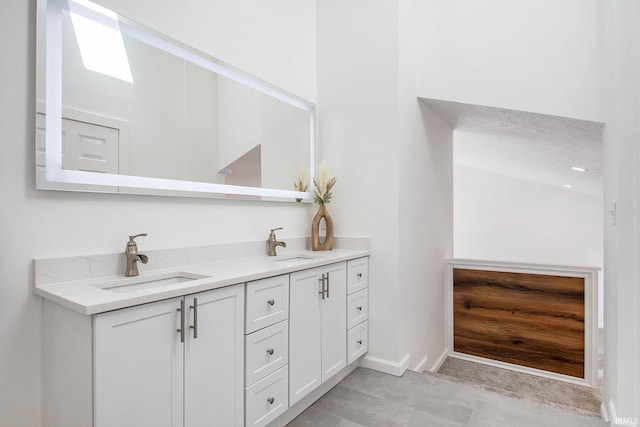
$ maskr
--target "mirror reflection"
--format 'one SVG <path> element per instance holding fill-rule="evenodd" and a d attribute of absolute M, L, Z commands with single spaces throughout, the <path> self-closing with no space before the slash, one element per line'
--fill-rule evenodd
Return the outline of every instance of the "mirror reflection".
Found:
<path fill-rule="evenodd" d="M 308 182 L 313 170 L 314 133 L 313 124 L 314 106 L 218 63 L 211 59 L 128 21 L 101 7 L 82 1 L 59 6 L 59 48 L 51 36 L 52 21 L 49 17 L 46 49 L 53 50 L 58 55 L 47 54 L 46 85 L 56 84 L 55 71 L 59 59 L 59 101 L 47 89 L 46 106 L 38 109 L 38 125 L 46 142 L 38 145 L 46 154 L 39 156 L 38 164 L 52 170 L 56 167 L 49 150 L 58 150 L 60 156 L 57 176 L 48 170 L 39 174 L 39 181 L 44 184 L 44 176 L 55 188 L 74 189 L 72 184 L 93 184 L 78 189 L 86 190 L 157 193 L 161 190 L 218 193 L 253 198 L 266 196 L 310 199 L 309 194 L 295 191 L 293 185 L 302 172 Z M 49 119 L 60 119 L 60 126 L 51 127 Z M 54 142 L 59 128 L 60 144 Z"/>

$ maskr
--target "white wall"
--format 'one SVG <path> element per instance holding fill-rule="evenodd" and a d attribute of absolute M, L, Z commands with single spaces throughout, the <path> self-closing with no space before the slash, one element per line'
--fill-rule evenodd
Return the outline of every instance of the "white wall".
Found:
<path fill-rule="evenodd" d="M 317 3 L 318 133 L 322 143 L 319 159 L 326 159 L 330 176 L 338 176 L 332 203 L 328 207 L 337 235 L 371 236 L 369 299 L 370 313 L 377 313 L 369 318 L 370 341 L 369 354 L 381 359 L 397 362 L 402 358 L 399 347 L 400 305 L 401 299 L 398 280 L 399 220 L 398 176 L 399 160 L 396 148 L 398 123 L 398 64 L 396 59 L 398 48 L 397 3 L 384 0 L 360 0 L 345 2 L 338 0 L 323 0 Z"/>
<path fill-rule="evenodd" d="M 399 281 L 402 292 L 403 321 L 400 336 L 404 339 L 401 344 L 402 352 L 411 355 L 409 369 L 416 370 L 432 370 L 438 369 L 446 350 L 445 323 L 445 260 L 453 256 L 453 212 L 452 129 L 424 103 L 419 103 L 419 109 L 415 111 L 415 105 L 401 114 L 408 134 L 401 148 L 400 173 L 400 222 Z M 414 98 L 412 104 L 407 103 L 407 107 L 417 102 Z"/>
<path fill-rule="evenodd" d="M 420 7 L 418 13 L 419 29 L 418 96 L 548 114 L 603 122 L 602 66 L 601 49 L 603 32 L 602 25 L 601 0 L 546 0 L 524 1 L 498 0 L 427 0 L 417 3 Z"/>
<path fill-rule="evenodd" d="M 507 261 L 603 267 L 602 198 L 574 191 L 492 173 L 456 164 L 454 168 L 454 255 L 459 258 L 468 258 Z"/>
<path fill-rule="evenodd" d="M 640 81 L 640 3 L 632 0 L 606 2 L 603 10 L 607 29 L 605 62 L 607 66 L 607 112 L 604 140 L 605 199 L 604 208 L 607 219 L 605 223 L 605 339 L 604 392 L 603 399 L 611 418 L 611 425 L 640 425 L 640 320 L 640 147 Z M 616 204 L 617 215 L 615 225 L 608 216 L 612 202 Z M 627 424 L 620 421 L 635 421 L 635 424 Z M 618 423 L 616 417 L 622 417 Z"/>
<path fill-rule="evenodd" d="M 410 354 L 409 370 L 435 369 L 446 349 L 444 321 L 445 315 L 445 260 L 452 256 L 453 236 L 453 169 L 452 165 L 453 143 L 453 130 L 425 104 L 416 98 L 416 62 L 418 55 L 416 33 L 420 27 L 420 20 L 416 18 L 416 10 L 420 0 L 400 0 L 399 5 L 399 73 L 400 81 L 399 104 L 399 137 L 396 144 L 399 149 L 399 208 L 400 212 L 399 225 L 400 246 L 399 251 L 399 282 L 402 292 L 402 331 L 401 354 Z"/>
<path fill-rule="evenodd" d="M 0 128 L 3 132 L 3 154 L 0 158 L 0 179 L 2 183 L 0 222 L 0 382 L 0 426 L 40 426 L 40 397 L 41 331 L 40 300 L 32 294 L 33 278 L 32 259 L 118 252 L 124 249 L 128 234 L 148 232 L 149 236 L 139 241 L 140 250 L 266 239 L 270 228 L 285 226 L 278 238 L 307 235 L 313 209 L 294 204 L 140 196 L 91 194 L 35 191 L 35 0 L 6 3 L 0 16 L 0 49 L 3 59 L 0 63 Z M 105 1 L 100 2 L 158 29 L 171 32 L 173 37 L 197 43 L 200 49 L 234 64 L 303 97 L 315 100 L 315 2 L 311 0 L 282 0 L 266 3 L 258 0 L 222 1 L 197 0 L 185 3 L 166 1 Z"/>
<path fill-rule="evenodd" d="M 451 179 L 451 129 L 417 100 L 415 85 L 414 15 L 412 1 L 361 0 L 348 2 L 324 0 L 318 3 L 318 77 L 319 133 L 323 143 L 320 157 L 327 159 L 332 175 L 338 175 L 334 201 L 328 208 L 336 224 L 336 234 L 371 236 L 371 255 L 369 293 L 371 315 L 369 320 L 370 342 L 367 364 L 397 374 L 407 367 L 412 369 L 428 367 L 444 352 L 444 259 L 451 254 Z"/>

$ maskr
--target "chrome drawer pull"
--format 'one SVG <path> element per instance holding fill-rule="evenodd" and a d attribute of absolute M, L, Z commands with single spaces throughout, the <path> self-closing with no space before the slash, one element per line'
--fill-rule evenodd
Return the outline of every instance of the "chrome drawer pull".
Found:
<path fill-rule="evenodd" d="M 269 299 L 267 302 L 267 304 L 273 306 L 275 304 L 275 300 L 273 299 Z"/>
<path fill-rule="evenodd" d="M 271 348 L 266 350 L 269 355 L 273 355 L 274 354 L 274 350 L 275 349 Z"/>
<path fill-rule="evenodd" d="M 180 302 L 180 306 L 181 307 L 176 310 L 181 313 L 180 318 L 180 328 L 176 331 L 180 333 L 180 337 L 181 343 L 184 343 L 185 333 L 185 319 L 184 315 L 185 303 L 183 298 Z"/>
<path fill-rule="evenodd" d="M 267 402 L 272 405 L 274 403 L 275 399 L 272 397 L 268 398 L 267 397 Z"/>
<path fill-rule="evenodd" d="M 363 341 L 362 340 L 358 340 L 357 343 L 360 345 L 362 345 Z"/>
<path fill-rule="evenodd" d="M 193 331 L 193 338 L 197 340 L 198 328 L 198 299 L 194 298 L 193 302 L 195 303 L 189 307 L 193 309 L 194 317 L 194 324 L 189 327 L 194 330 Z"/>
<path fill-rule="evenodd" d="M 324 300 L 326 295 L 328 298 L 328 292 L 325 288 L 326 279 L 325 274 L 323 274 L 321 279 L 318 279 L 321 284 L 321 291 L 319 292 L 318 293 L 322 295 L 322 299 Z"/>
<path fill-rule="evenodd" d="M 356 306 L 357 310 L 362 311 L 363 307 L 361 306 L 357 306 L 357 308 Z"/>
<path fill-rule="evenodd" d="M 330 279 L 330 275 L 331 274 L 327 273 L 326 278 L 327 287 L 326 288 L 326 297 L 329 298 Z"/>
<path fill-rule="evenodd" d="M 362 278 L 363 274 L 361 273 L 357 273 L 357 277 L 360 278 Z"/>

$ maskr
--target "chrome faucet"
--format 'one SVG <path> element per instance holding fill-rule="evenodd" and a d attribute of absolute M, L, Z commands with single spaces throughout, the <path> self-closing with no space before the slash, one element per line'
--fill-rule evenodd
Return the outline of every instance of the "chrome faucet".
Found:
<path fill-rule="evenodd" d="M 282 227 L 274 229 L 271 229 L 269 236 L 267 240 L 267 255 L 270 256 L 276 256 L 276 247 L 279 246 L 286 247 L 286 243 L 281 241 L 277 241 L 275 233 L 276 230 L 282 230 Z"/>
<path fill-rule="evenodd" d="M 133 236 L 129 236 L 129 241 L 126 246 L 125 252 L 126 260 L 126 269 L 125 276 L 138 276 L 139 274 L 137 266 L 137 262 L 140 261 L 145 265 L 148 261 L 148 256 L 138 253 L 137 245 L 134 239 L 140 236 L 147 236 L 147 232 Z"/>

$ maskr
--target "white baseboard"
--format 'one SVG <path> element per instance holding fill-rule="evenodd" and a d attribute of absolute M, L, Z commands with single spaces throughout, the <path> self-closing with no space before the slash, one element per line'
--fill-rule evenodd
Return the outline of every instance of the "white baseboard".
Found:
<path fill-rule="evenodd" d="M 609 399 L 608 404 L 606 409 L 608 414 L 609 422 L 610 426 L 612 427 L 616 427 L 617 425 L 615 421 L 617 419 L 615 407 L 614 403 L 612 399 Z"/>
<path fill-rule="evenodd" d="M 445 349 L 441 355 L 431 367 L 428 371 L 434 373 L 438 371 L 450 353 L 450 352 L 449 348 Z"/>
<path fill-rule="evenodd" d="M 607 409 L 605 402 L 602 402 L 600 406 L 600 412 L 602 420 L 606 423 L 609 423 L 609 417 Z"/>
<path fill-rule="evenodd" d="M 615 407 L 615 405 L 612 399 L 609 399 L 608 404 L 605 408 L 604 404 L 602 404 L 601 409 L 601 413 L 603 410 L 608 417 L 608 422 L 611 427 L 637 427 L 640 423 L 640 419 L 637 417 L 632 417 L 624 416 L 622 417 L 618 416 Z"/>
<path fill-rule="evenodd" d="M 360 366 L 396 376 L 400 377 L 408 368 L 410 358 L 410 354 L 408 354 L 399 362 L 395 362 L 366 355 L 361 359 Z"/>
<path fill-rule="evenodd" d="M 426 356 L 422 359 L 421 359 L 419 363 L 412 369 L 409 369 L 415 372 L 424 372 L 426 368 L 426 365 L 428 360 L 428 356 Z"/>

